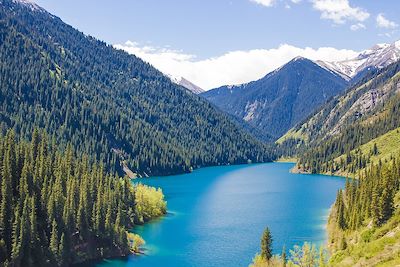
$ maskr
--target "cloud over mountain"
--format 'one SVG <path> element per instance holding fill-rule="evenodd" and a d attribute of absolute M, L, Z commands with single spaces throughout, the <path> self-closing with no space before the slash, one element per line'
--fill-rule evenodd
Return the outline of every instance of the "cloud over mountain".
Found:
<path fill-rule="evenodd" d="M 122 49 L 141 58 L 154 66 L 164 73 L 185 78 L 206 90 L 228 84 L 240 84 L 259 79 L 269 72 L 281 66 L 297 56 L 302 56 L 314 60 L 334 61 L 347 59 L 355 56 L 359 53 L 353 50 L 339 49 L 328 47 L 323 47 L 316 49 L 308 47 L 304 48 L 297 47 L 287 44 L 282 44 L 278 48 L 268 49 L 257 49 L 242 51 L 239 50 L 228 52 L 222 55 L 210 58 L 200 59 L 194 55 L 185 53 L 181 51 L 167 48 L 160 48 L 148 46 L 142 46 L 135 42 L 129 41 L 123 44 L 118 44 L 114 45 L 117 49 Z"/>

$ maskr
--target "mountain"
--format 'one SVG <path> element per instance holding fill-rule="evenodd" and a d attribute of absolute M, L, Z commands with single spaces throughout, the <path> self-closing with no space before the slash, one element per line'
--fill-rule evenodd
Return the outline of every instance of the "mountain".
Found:
<path fill-rule="evenodd" d="M 347 89 L 343 94 L 335 97 L 314 114 L 287 133 L 279 142 L 284 152 L 289 146 L 297 154 L 298 162 L 293 171 L 298 172 L 331 174 L 355 178 L 347 180 L 344 190 L 338 190 L 336 201 L 331 209 L 328 221 L 329 248 L 331 255 L 328 266 L 377 266 L 383 263 L 386 266 L 395 266 L 399 263 L 398 249 L 400 245 L 400 215 L 399 211 L 400 201 L 400 60 L 375 71 L 369 72 L 356 84 Z"/>
<path fill-rule="evenodd" d="M 319 65 L 340 75 L 347 80 L 351 80 L 359 74 L 363 72 L 367 69 L 380 69 L 385 67 L 395 62 L 400 59 L 400 41 L 390 44 L 378 44 L 369 49 L 362 52 L 354 58 L 352 59 L 342 61 L 332 62 L 316 61 Z"/>
<path fill-rule="evenodd" d="M 342 92 L 348 83 L 340 76 L 321 67 L 312 61 L 301 57 L 297 57 L 285 65 L 267 75 L 259 80 L 245 84 L 236 86 L 224 86 L 202 93 L 201 95 L 224 111 L 246 121 L 260 131 L 278 138 L 289 129 L 305 118 L 323 104 L 330 98 Z"/>
<path fill-rule="evenodd" d="M 179 85 L 184 87 L 190 91 L 195 94 L 200 94 L 204 92 L 205 92 L 205 90 L 194 84 L 186 79 L 182 77 L 175 77 L 168 75 L 167 75 L 171 80 L 173 82 Z"/>
<path fill-rule="evenodd" d="M 307 119 L 294 127 L 283 136 L 279 141 L 280 144 L 287 140 L 294 139 L 305 141 L 308 146 L 321 148 L 321 144 L 327 144 L 327 140 L 332 140 L 340 136 L 348 135 L 345 142 L 340 142 L 342 145 L 351 144 L 352 149 L 365 142 L 399 126 L 397 116 L 400 116 L 397 112 L 398 96 L 400 92 L 400 62 L 398 61 L 376 72 L 371 72 L 358 83 L 349 88 L 342 94 L 334 98 Z M 354 131 L 365 131 L 365 140 L 359 137 L 355 143 L 348 141 L 354 139 Z M 344 154 L 342 149 L 336 149 L 332 152 Z M 383 127 L 380 123 L 386 124 Z"/>
<path fill-rule="evenodd" d="M 1 0 L 0 5 L 0 131 L 4 133 L 6 129 L 13 128 L 18 136 L 29 139 L 34 128 L 40 128 L 47 132 L 60 147 L 66 147 L 68 142 L 79 155 L 86 154 L 91 159 L 100 160 L 106 164 L 107 169 L 121 171 L 122 167 L 129 167 L 132 171 L 141 175 L 164 175 L 188 171 L 201 166 L 271 161 L 271 156 L 266 146 L 241 129 L 225 115 L 202 98 L 173 83 L 160 72 L 140 59 L 94 38 L 83 34 L 35 4 L 24 1 Z"/>

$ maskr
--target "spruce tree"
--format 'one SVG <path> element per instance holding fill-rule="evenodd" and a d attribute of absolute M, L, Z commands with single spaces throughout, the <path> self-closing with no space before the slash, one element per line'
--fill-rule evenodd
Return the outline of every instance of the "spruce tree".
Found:
<path fill-rule="evenodd" d="M 271 233 L 268 227 L 264 230 L 261 241 L 261 257 L 269 261 L 271 259 L 272 255 L 272 241 L 273 241 Z"/>
<path fill-rule="evenodd" d="M 5 243 L 5 249 L 7 255 L 11 252 L 11 243 L 12 223 L 11 219 L 12 207 L 12 185 L 11 178 L 12 180 L 11 167 L 11 160 L 9 156 L 10 152 L 6 152 L 6 157 L 3 162 L 3 168 L 1 186 L 1 195 L 0 218 L 0 230 L 1 236 Z"/>
<path fill-rule="evenodd" d="M 55 261 L 58 262 L 59 260 L 59 253 L 58 255 L 59 249 L 59 240 L 57 226 L 56 220 L 54 219 L 52 223 L 51 234 L 50 240 L 50 244 L 49 248 L 52 254 Z"/>

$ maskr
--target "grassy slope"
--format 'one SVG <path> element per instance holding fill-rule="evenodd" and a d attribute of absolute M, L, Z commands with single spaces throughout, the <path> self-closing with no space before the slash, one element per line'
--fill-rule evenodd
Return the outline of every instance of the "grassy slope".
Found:
<path fill-rule="evenodd" d="M 282 144 L 285 140 L 292 139 L 298 139 L 302 140 L 306 142 L 308 141 L 308 135 L 304 134 L 301 127 L 299 130 L 294 129 L 296 128 L 291 128 L 288 132 L 279 138 L 275 143 L 278 144 Z"/>
<path fill-rule="evenodd" d="M 339 113 L 345 114 L 345 110 L 349 108 L 346 104 L 351 103 L 354 96 L 362 91 L 369 86 L 375 78 L 358 85 L 343 95 L 337 97 L 337 104 L 329 111 L 329 115 L 323 113 L 327 111 L 325 107 L 323 108 L 305 122 L 292 128 L 282 136 L 275 142 L 278 144 L 282 144 L 285 140 L 292 139 L 298 139 L 302 140 L 306 143 L 311 142 L 323 137 L 335 127 L 333 126 L 338 126 L 339 122 L 337 122 L 333 125 L 326 124 L 331 120 L 331 118 L 334 114 Z M 400 72 L 399 72 L 376 88 L 381 88 L 390 84 L 397 84 L 400 77 Z M 320 124 L 324 125 L 317 131 L 323 135 L 314 134 L 308 129 L 313 129 Z M 384 115 L 382 112 L 377 114 L 371 114 L 371 117 L 366 121 L 370 122 L 374 119 L 378 118 L 379 114 Z M 379 74 L 376 79 L 380 77 Z"/>
<path fill-rule="evenodd" d="M 378 149 L 378 154 L 370 156 L 370 162 L 378 163 L 380 159 L 383 162 L 390 160 L 391 156 L 396 156 L 400 154 L 400 127 L 393 130 L 379 137 L 374 139 L 363 145 L 359 147 L 362 155 L 368 156 L 373 148 L 374 144 L 376 144 Z M 346 176 L 352 177 L 355 175 L 344 172 L 338 172 L 334 174 Z M 346 155 L 341 155 L 334 160 L 339 163 L 341 158 L 345 159 Z M 358 148 L 349 152 L 353 155 L 355 155 Z M 369 167 L 371 163 L 367 164 L 367 168 Z M 363 171 L 364 169 L 360 170 Z"/>
<path fill-rule="evenodd" d="M 362 228 L 357 231 L 344 233 L 348 244 L 348 247 L 344 250 L 340 250 L 334 253 L 333 254 L 330 260 L 330 266 L 338 266 L 342 267 L 353 266 L 400 266 L 400 211 L 399 209 L 400 199 L 398 194 L 395 203 L 396 201 L 396 213 L 388 222 L 379 228 L 367 227 Z M 335 229 L 334 222 L 330 220 L 328 227 L 329 231 L 330 239 L 337 237 L 342 234 Z M 335 246 L 337 246 L 339 242 L 331 244 L 331 250 L 335 250 Z"/>

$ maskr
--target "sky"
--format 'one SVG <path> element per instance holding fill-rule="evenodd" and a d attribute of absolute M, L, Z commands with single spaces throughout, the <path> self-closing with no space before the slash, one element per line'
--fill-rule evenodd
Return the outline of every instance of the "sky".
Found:
<path fill-rule="evenodd" d="M 297 56 L 303 56 L 313 60 L 337 61 L 354 57 L 361 51 L 369 48 L 378 43 L 391 43 L 400 39 L 400 0 L 394 0 L 113 0 L 33 0 L 35 2 L 77 29 L 140 57 L 165 73 L 177 77 L 182 76 L 206 90 L 227 84 L 239 84 L 258 79 Z"/>

